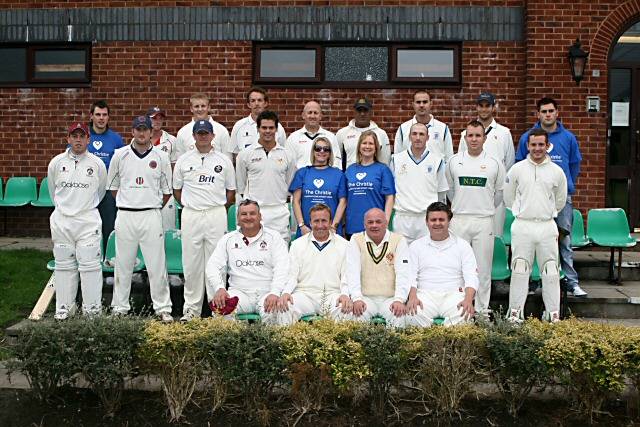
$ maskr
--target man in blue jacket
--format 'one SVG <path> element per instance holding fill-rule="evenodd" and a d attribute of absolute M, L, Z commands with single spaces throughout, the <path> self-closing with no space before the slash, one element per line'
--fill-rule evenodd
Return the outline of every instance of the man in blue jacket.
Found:
<path fill-rule="evenodd" d="M 117 133 L 109 128 L 108 124 L 109 120 L 109 108 L 105 100 L 98 100 L 92 104 L 90 112 L 90 142 L 88 146 L 88 151 L 102 160 L 108 170 L 112 158 L 116 149 L 123 147 L 124 145 L 122 137 Z M 98 208 L 102 222 L 102 229 L 103 243 L 102 248 L 104 253 L 106 242 L 114 228 L 116 213 L 116 207 L 115 200 L 108 190 L 98 206 Z"/>
<path fill-rule="evenodd" d="M 568 193 L 566 206 L 558 214 L 556 221 L 559 231 L 559 246 L 562 269 L 566 276 L 568 291 L 572 292 L 574 297 L 586 297 L 587 293 L 579 286 L 578 275 L 573 265 L 573 252 L 571 246 L 571 233 L 573 222 L 573 208 L 571 196 L 575 193 L 576 184 L 580 170 L 580 164 L 582 159 L 577 140 L 574 134 L 565 128 L 558 119 L 558 108 L 557 101 L 548 97 L 544 97 L 537 101 L 538 121 L 533 128 L 542 128 L 548 133 L 550 145 L 549 155 L 552 161 L 562 168 L 567 179 Z M 521 136 L 515 158 L 516 162 L 524 160 L 528 153 L 527 143 L 529 138 L 530 129 Z"/>

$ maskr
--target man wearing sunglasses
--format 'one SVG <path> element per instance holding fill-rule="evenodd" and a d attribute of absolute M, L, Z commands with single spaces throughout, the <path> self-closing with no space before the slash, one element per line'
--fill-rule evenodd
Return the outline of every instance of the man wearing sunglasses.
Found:
<path fill-rule="evenodd" d="M 559 240 L 561 267 L 565 274 L 567 290 L 577 297 L 586 297 L 587 293 L 579 286 L 578 275 L 573 265 L 573 253 L 571 245 L 571 232 L 573 224 L 573 208 L 571 196 L 575 193 L 577 181 L 580 170 L 580 164 L 582 159 L 577 139 L 573 133 L 566 129 L 558 119 L 558 103 L 552 98 L 544 97 L 537 101 L 538 121 L 533 128 L 521 136 L 515 158 L 516 162 L 524 160 L 529 151 L 527 146 L 530 132 L 536 128 L 541 128 L 547 132 L 549 137 L 550 149 L 548 153 L 552 161 L 562 168 L 567 180 L 568 194 L 565 207 L 558 213 L 555 219 L 560 233 Z"/>

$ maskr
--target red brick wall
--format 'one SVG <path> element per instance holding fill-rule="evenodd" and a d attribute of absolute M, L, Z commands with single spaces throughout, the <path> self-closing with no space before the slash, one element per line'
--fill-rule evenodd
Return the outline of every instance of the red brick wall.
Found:
<path fill-rule="evenodd" d="M 7 0 L 0 3 L 0 8 L 31 8 L 35 9 L 50 8 L 83 8 L 92 7 L 96 8 L 121 7 L 205 7 L 213 6 L 222 7 L 231 7 L 246 6 L 250 7 L 263 6 L 415 6 L 433 5 L 438 6 L 471 6 L 490 7 L 495 6 L 525 6 L 525 0 L 434 0 L 412 1 L 398 0 L 394 1 L 374 0 L 330 0 L 295 0 L 291 1 L 273 0 L 231 0 L 227 1 L 187 0 L 183 1 L 177 0 L 141 0 L 135 1 L 113 0 L 105 0 L 101 2 L 96 2 L 72 0 L 47 1 L 19 0 Z"/>

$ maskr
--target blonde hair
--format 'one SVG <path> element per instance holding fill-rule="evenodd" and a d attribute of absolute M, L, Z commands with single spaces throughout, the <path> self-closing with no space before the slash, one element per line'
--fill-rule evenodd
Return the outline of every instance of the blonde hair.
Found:
<path fill-rule="evenodd" d="M 312 166 L 315 164 L 315 152 L 314 150 L 316 146 L 317 142 L 321 141 L 326 142 L 330 150 L 330 156 L 327 163 L 327 166 L 331 167 L 334 165 L 335 157 L 333 150 L 333 148 L 331 142 L 325 137 L 319 137 L 313 141 L 310 154 L 310 162 Z"/>
<path fill-rule="evenodd" d="M 378 158 L 380 151 L 380 144 L 376 133 L 370 129 L 366 131 L 362 132 L 358 140 L 356 151 L 356 163 L 361 164 L 362 162 L 360 150 L 362 143 L 366 137 L 371 136 L 375 144 L 376 149 L 374 155 L 374 162 L 378 162 Z"/>
<path fill-rule="evenodd" d="M 202 93 L 195 93 L 190 96 L 190 103 L 191 103 L 196 100 L 203 100 L 207 102 L 205 103 L 209 103 L 210 101 L 209 97 L 206 94 Z"/>

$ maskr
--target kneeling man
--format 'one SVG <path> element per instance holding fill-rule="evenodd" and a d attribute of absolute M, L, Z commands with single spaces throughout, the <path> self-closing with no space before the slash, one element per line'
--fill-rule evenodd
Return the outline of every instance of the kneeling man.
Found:
<path fill-rule="evenodd" d="M 406 326 L 430 327 L 436 317 L 444 317 L 444 325 L 452 326 L 466 321 L 475 314 L 473 301 L 479 283 L 476 260 L 470 244 L 461 238 L 449 233 L 449 223 L 453 214 L 445 203 L 435 202 L 428 207 L 426 219 L 429 234 L 413 242 L 409 247 L 410 259 L 410 279 L 411 287 L 407 304 Z"/>
<path fill-rule="evenodd" d="M 387 326 L 402 326 L 403 316 L 405 312 L 405 304 L 409 290 L 409 268 L 408 248 L 405 238 L 401 235 L 387 230 L 388 223 L 384 212 L 377 208 L 373 208 L 366 212 L 364 219 L 365 231 L 352 235 L 347 252 L 347 280 L 350 294 L 353 300 L 353 320 L 368 321 L 375 316 L 384 316 Z"/>
<path fill-rule="evenodd" d="M 224 309 L 230 298 L 239 297 L 236 314 L 258 313 L 264 322 L 274 323 L 278 298 L 287 279 L 289 264 L 286 244 L 278 232 L 261 226 L 261 216 L 258 202 L 246 199 L 239 204 L 237 209 L 239 229 L 224 235 L 218 242 L 206 266 L 207 288 L 207 295 L 214 295 L 210 302 L 218 309 Z M 225 289 L 225 272 L 229 277 L 229 290 Z"/>
<path fill-rule="evenodd" d="M 289 280 L 278 303 L 278 323 L 287 325 L 298 321 L 302 316 L 315 314 L 324 315 L 336 319 L 342 319 L 351 313 L 351 301 L 346 283 L 346 254 L 348 243 L 344 238 L 334 233 L 331 228 L 332 223 L 331 210 L 327 205 L 320 203 L 313 206 L 310 210 L 310 218 L 311 232 L 297 239 L 292 243 L 289 255 L 290 265 Z"/>

